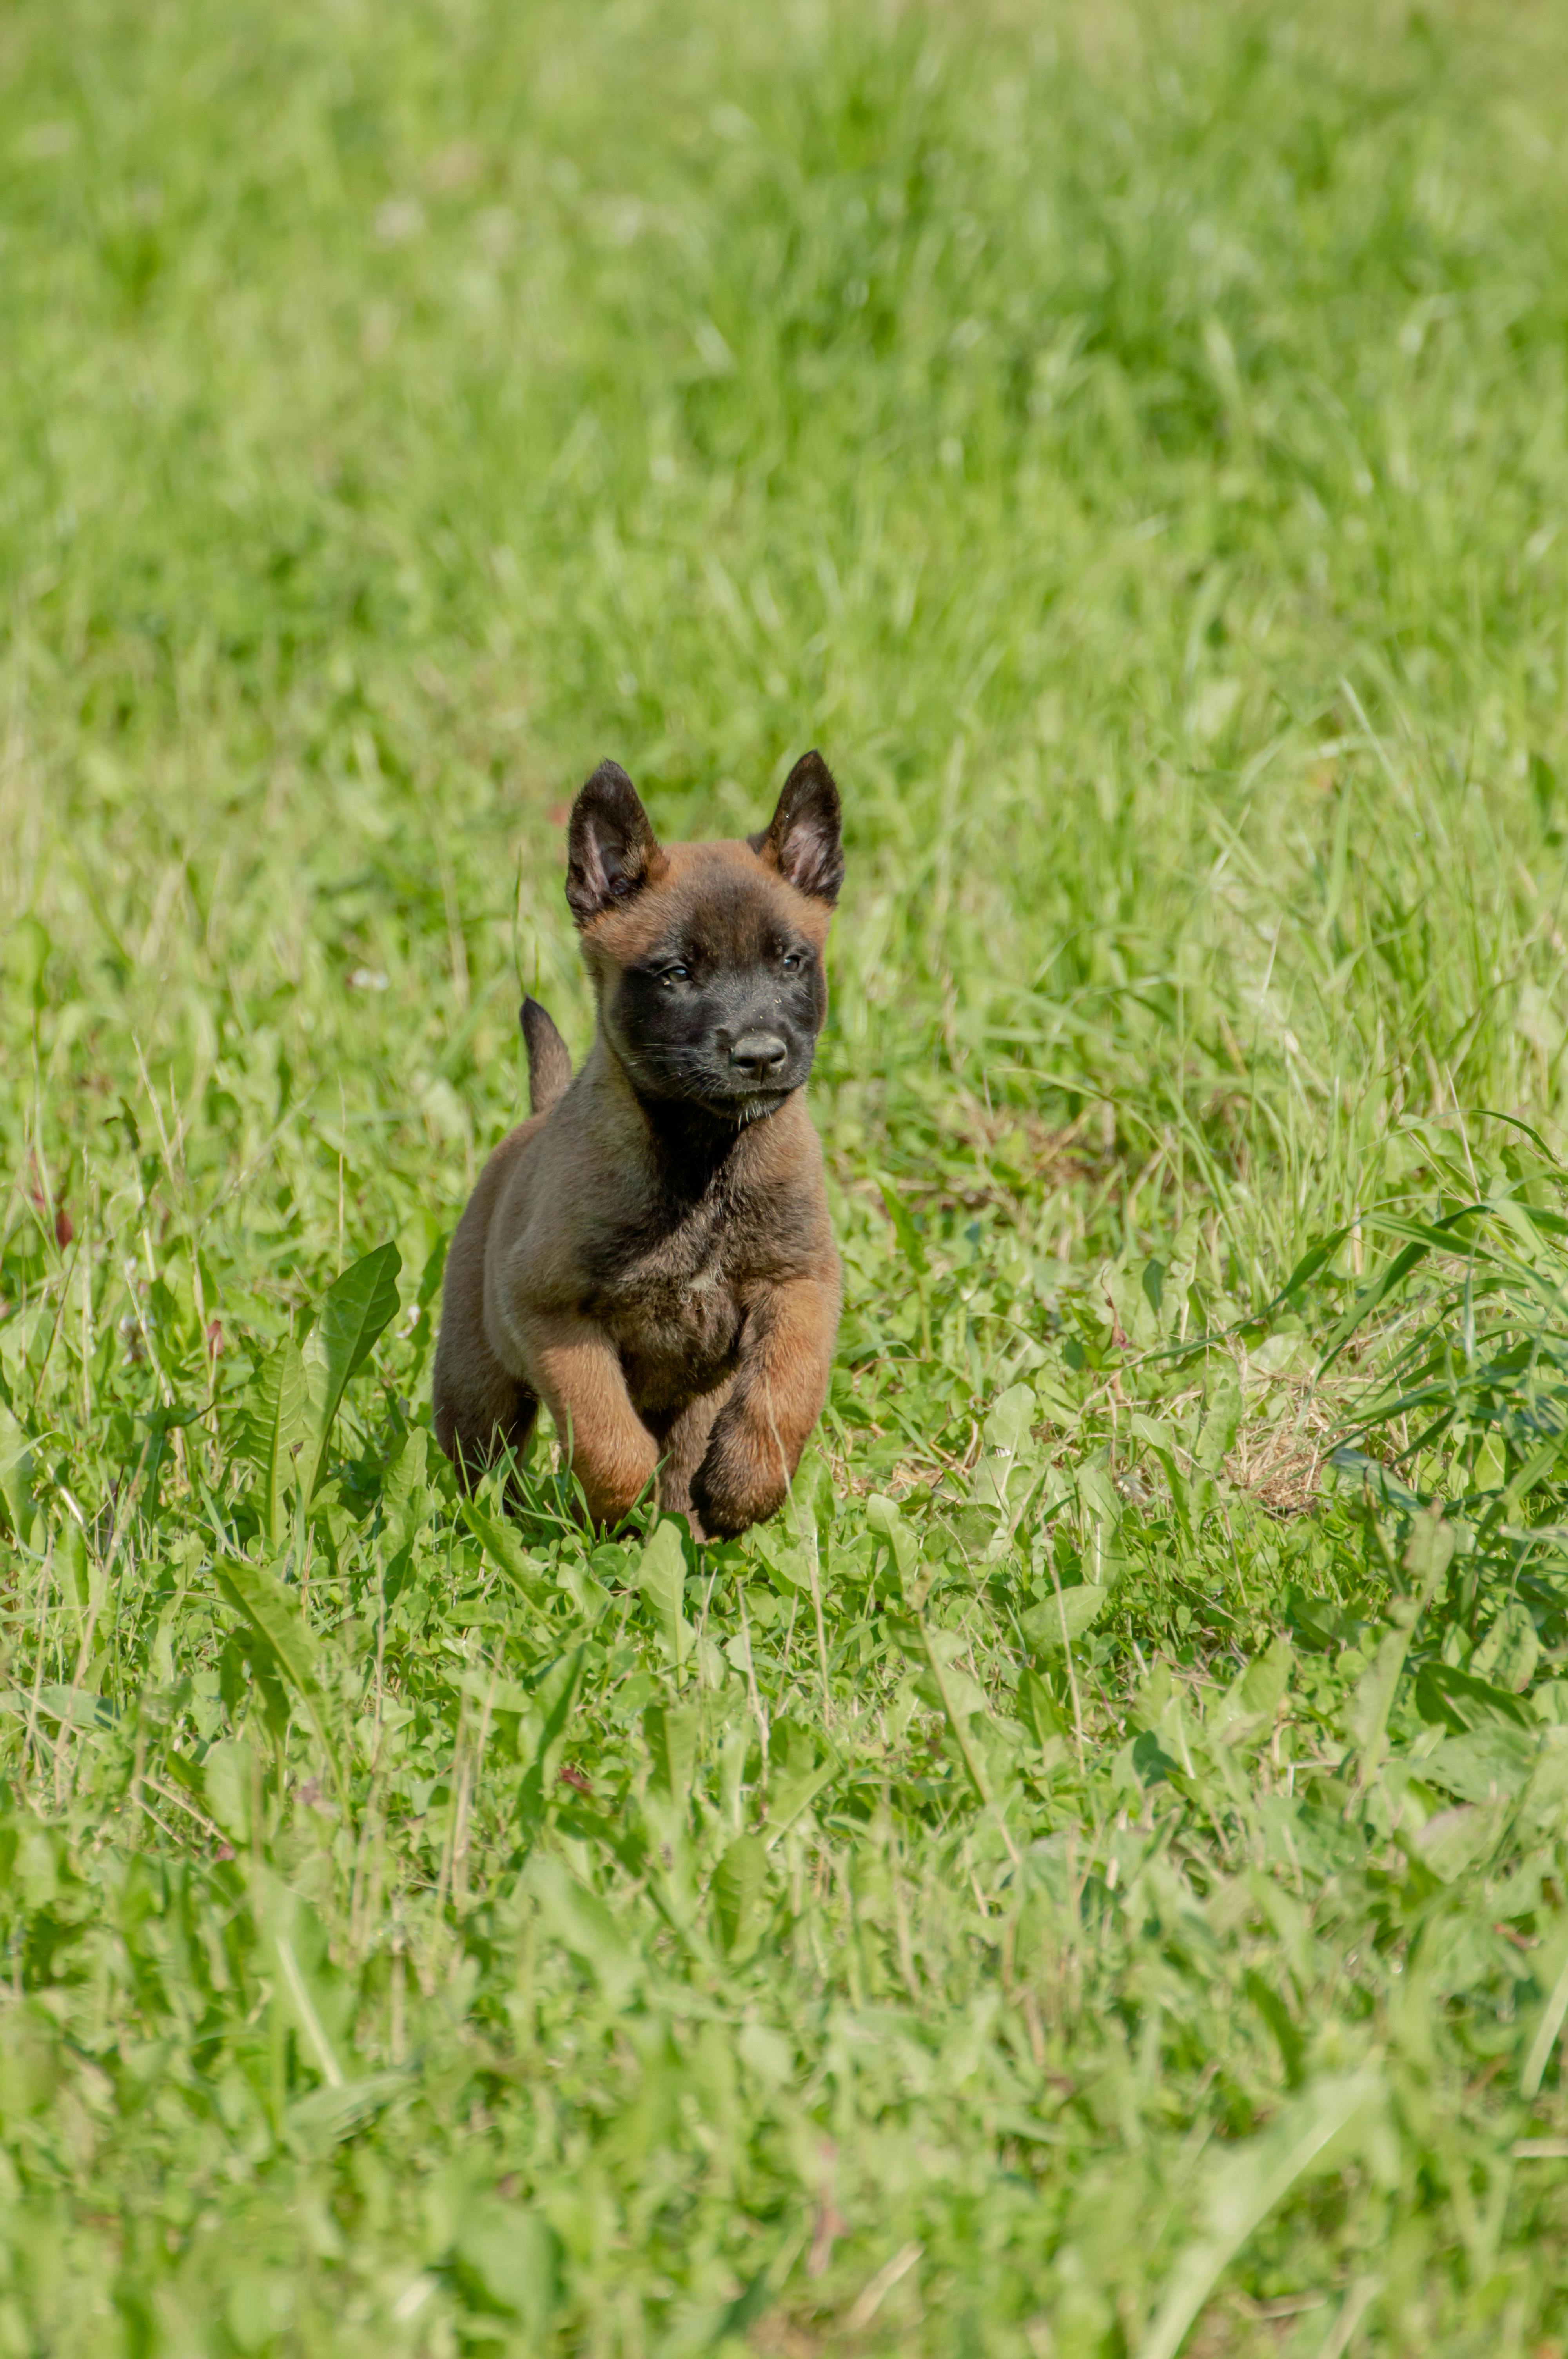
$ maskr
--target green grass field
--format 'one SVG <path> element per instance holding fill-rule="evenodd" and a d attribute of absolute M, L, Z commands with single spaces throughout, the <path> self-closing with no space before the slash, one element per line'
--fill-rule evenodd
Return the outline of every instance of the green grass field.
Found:
<path fill-rule="evenodd" d="M 14 0 L 0 25 L 0 2359 L 327 2354 L 1190 2359 L 1563 2358 L 1568 2337 L 1568 17 L 1546 5 L 1156 6 L 503 0 Z M 674 1524 L 591 1545 L 538 1447 L 523 1517 L 459 1502 L 427 1430 L 441 1252 L 480 1162 L 523 1103 L 515 1004 L 536 989 L 581 1053 L 590 1016 L 562 895 L 564 805 L 602 754 L 623 760 L 668 834 L 751 828 L 812 743 L 844 786 L 850 864 L 816 1082 L 848 1288 L 830 1410 L 781 1522 L 702 1552 Z"/>

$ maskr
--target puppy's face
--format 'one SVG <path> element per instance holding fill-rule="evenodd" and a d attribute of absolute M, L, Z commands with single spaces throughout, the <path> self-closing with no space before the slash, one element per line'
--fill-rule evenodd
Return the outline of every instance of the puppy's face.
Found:
<path fill-rule="evenodd" d="M 686 1103 L 739 1125 L 768 1114 L 806 1081 L 827 1009 L 821 949 L 843 874 L 838 795 L 825 764 L 813 753 L 792 771 L 769 829 L 744 842 L 659 847 L 629 778 L 612 764 L 602 765 L 577 799 L 570 828 L 568 893 L 597 983 L 605 1031 L 641 1096 Z"/>

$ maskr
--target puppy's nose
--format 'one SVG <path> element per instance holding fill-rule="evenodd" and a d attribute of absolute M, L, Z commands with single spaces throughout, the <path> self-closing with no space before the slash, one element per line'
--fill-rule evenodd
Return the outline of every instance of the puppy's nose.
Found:
<path fill-rule="evenodd" d="M 750 1082 L 755 1084 L 775 1080 L 784 1071 L 788 1053 L 785 1042 L 775 1035 L 753 1032 L 742 1035 L 730 1049 L 730 1063 Z"/>

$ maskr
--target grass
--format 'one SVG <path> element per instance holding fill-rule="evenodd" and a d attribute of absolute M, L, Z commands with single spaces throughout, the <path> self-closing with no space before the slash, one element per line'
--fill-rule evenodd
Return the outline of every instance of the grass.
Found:
<path fill-rule="evenodd" d="M 19 0 L 0 27 L 1 842 L 0 1198 L 0 2354 L 995 2354 L 1076 2359 L 1562 2353 L 1568 2339 L 1568 1289 L 1563 953 L 1568 34 L 1549 9 L 968 9 L 412 0 L 400 10 Z M 427 1430 L 441 1249 L 481 1159 L 519 1107 L 519 982 L 584 1046 L 589 1013 L 560 892 L 563 802 L 601 753 L 624 760 L 669 833 L 756 825 L 792 756 L 820 743 L 845 786 L 851 863 L 814 1103 L 828 1149 L 848 1299 L 829 1414 L 781 1523 L 698 1555 L 673 1525 L 590 1547 L 536 1452 L 526 1516 L 460 1509 Z"/>

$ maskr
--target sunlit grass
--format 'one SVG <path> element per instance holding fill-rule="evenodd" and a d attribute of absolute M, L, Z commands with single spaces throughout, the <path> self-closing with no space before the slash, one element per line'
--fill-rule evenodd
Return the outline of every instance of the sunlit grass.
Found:
<path fill-rule="evenodd" d="M 6 584 L 0 758 L 0 1564 L 1 2354 L 1128 2354 L 1560 2353 L 1563 2341 L 1568 1564 L 1563 1554 L 1564 665 L 1563 36 L 1547 11 L 1322 12 L 448 6 L 146 10 L 27 2 L 0 28 L 0 571 Z M 425 1406 L 442 1248 L 482 1156 L 519 1109 L 518 986 L 539 993 L 580 1053 L 590 1018 L 560 888 L 564 805 L 601 754 L 623 760 L 669 834 L 752 827 L 809 743 L 843 782 L 851 860 L 816 1082 L 848 1288 L 832 1402 L 785 1520 L 700 1558 L 668 1529 L 589 1547 L 539 1451 L 524 1517 L 458 1511 Z"/>

